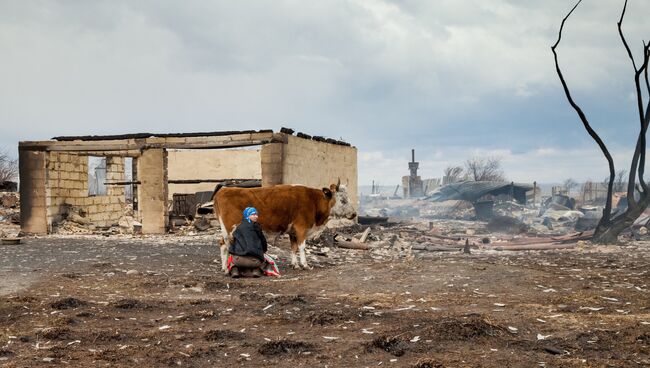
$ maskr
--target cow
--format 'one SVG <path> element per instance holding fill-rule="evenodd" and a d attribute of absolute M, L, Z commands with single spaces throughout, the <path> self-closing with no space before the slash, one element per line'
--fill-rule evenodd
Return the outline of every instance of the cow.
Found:
<path fill-rule="evenodd" d="M 259 215 L 258 221 L 264 231 L 276 233 L 288 233 L 291 241 L 291 264 L 294 268 L 298 268 L 298 252 L 300 257 L 300 268 L 309 269 L 305 254 L 306 238 L 314 231 L 325 224 L 330 216 L 330 212 L 336 201 L 336 194 L 340 187 L 340 181 L 336 184 L 331 184 L 329 188 L 316 189 L 300 185 L 278 185 L 269 187 L 253 188 L 222 187 L 218 184 L 213 194 L 213 200 L 214 212 L 220 223 L 223 240 L 221 246 L 222 271 L 227 272 L 227 265 L 228 251 L 230 244 L 230 236 L 236 225 L 242 221 L 242 213 L 245 208 L 251 206 L 257 208 Z"/>

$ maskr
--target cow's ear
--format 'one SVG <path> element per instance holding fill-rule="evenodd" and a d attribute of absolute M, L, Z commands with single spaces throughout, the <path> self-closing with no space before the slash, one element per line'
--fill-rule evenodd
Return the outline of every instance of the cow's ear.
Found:
<path fill-rule="evenodd" d="M 338 190 L 338 186 L 335 184 L 331 184 L 329 189 L 333 192 L 339 191 Z"/>
<path fill-rule="evenodd" d="M 322 190 L 326 198 L 331 199 L 332 197 L 332 191 L 330 189 L 326 188 L 322 188 Z"/>

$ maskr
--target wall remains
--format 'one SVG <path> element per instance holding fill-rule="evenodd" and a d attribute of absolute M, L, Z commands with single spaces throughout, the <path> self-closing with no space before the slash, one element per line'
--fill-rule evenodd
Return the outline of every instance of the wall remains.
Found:
<path fill-rule="evenodd" d="M 165 233 L 168 223 L 167 190 L 167 151 L 164 149 L 148 149 L 143 151 L 141 156 L 137 160 L 137 173 L 140 184 L 137 189 L 138 207 L 138 216 L 142 223 L 142 234 L 161 234 Z"/>
<path fill-rule="evenodd" d="M 230 149 L 212 149 L 210 150 L 168 150 L 168 180 L 211 179 L 262 179 L 260 150 Z M 200 183 L 196 184 L 168 184 L 168 199 L 172 199 L 173 193 L 193 193 L 201 191 L 210 191 L 214 190 L 216 183 Z"/>
<path fill-rule="evenodd" d="M 281 184 L 283 183 L 283 159 L 284 143 L 270 143 L 262 146 L 261 153 L 261 164 L 262 186 L 269 186 Z"/>
<path fill-rule="evenodd" d="M 46 177 L 45 173 L 46 153 L 39 151 L 25 151 L 21 150 L 19 153 L 20 196 L 20 202 L 21 230 L 26 233 L 46 233 L 48 229 L 47 224 Z"/>
<path fill-rule="evenodd" d="M 48 141 L 28 141 L 19 143 L 19 154 L 22 232 L 31 233 L 49 233 L 62 220 L 71 208 L 75 208 L 95 226 L 105 227 L 117 224 L 124 213 L 126 200 L 124 185 L 107 185 L 105 195 L 89 195 L 88 155 L 106 156 L 106 182 L 125 182 L 125 157 L 134 157 L 133 175 L 138 184 L 134 198 L 138 210 L 136 219 L 142 223 L 142 234 L 164 233 L 167 229 L 169 201 L 175 193 L 190 193 L 213 190 L 216 183 L 168 184 L 169 180 L 261 179 L 263 186 L 282 184 L 300 184 L 317 188 L 327 187 L 339 179 L 347 188 L 351 203 L 357 210 L 357 151 L 355 147 L 324 142 L 266 130 L 255 132 L 251 131 L 212 133 L 205 136 L 189 134 L 141 137 L 137 135 L 95 137 L 63 137 Z M 257 149 L 232 149 L 235 147 L 257 147 Z"/>
<path fill-rule="evenodd" d="M 47 221 L 48 230 L 62 220 L 69 207 L 76 207 L 85 213 L 85 217 L 96 226 L 104 227 L 116 224 L 124 211 L 125 195 L 123 186 L 107 186 L 107 195 L 97 196 L 88 196 L 88 155 L 64 152 L 49 152 L 47 159 L 46 171 L 47 183 L 46 187 Z M 107 181 L 124 181 L 124 157 L 106 157 Z"/>
<path fill-rule="evenodd" d="M 342 184 L 346 185 L 350 201 L 356 210 L 358 210 L 358 198 L 357 187 L 358 183 L 357 172 L 357 151 L 356 147 L 329 144 L 324 142 L 310 140 L 294 136 L 288 136 L 288 141 L 284 146 L 282 171 L 283 183 L 292 184 L 300 184 L 317 188 L 328 187 L 340 178 Z"/>

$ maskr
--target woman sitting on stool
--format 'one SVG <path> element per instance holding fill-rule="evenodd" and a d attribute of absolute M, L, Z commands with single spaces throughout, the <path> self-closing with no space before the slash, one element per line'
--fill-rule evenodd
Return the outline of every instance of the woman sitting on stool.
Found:
<path fill-rule="evenodd" d="M 265 264 L 264 254 L 267 250 L 267 241 L 258 222 L 258 215 L 257 210 L 253 207 L 247 207 L 243 212 L 243 221 L 235 230 L 232 235 L 234 238 L 229 248 L 229 252 L 232 256 L 232 265 L 229 272 L 231 277 L 236 278 L 243 276 L 251 277 L 258 277 L 264 275 L 263 268 Z"/>

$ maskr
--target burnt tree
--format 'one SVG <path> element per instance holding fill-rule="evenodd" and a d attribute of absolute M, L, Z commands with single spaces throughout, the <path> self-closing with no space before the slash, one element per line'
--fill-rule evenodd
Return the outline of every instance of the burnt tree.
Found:
<path fill-rule="evenodd" d="M 465 171 L 469 179 L 473 181 L 507 181 L 501 167 L 501 159 L 494 157 L 483 158 L 477 157 L 469 159 L 465 162 Z"/>
<path fill-rule="evenodd" d="M 606 202 L 602 217 L 595 231 L 593 240 L 598 243 L 614 243 L 618 241 L 618 235 L 632 224 L 647 207 L 650 203 L 650 197 L 647 184 L 644 179 L 644 175 L 646 148 L 646 136 L 648 125 L 650 121 L 650 101 L 644 101 L 642 89 L 642 77 L 646 93 L 650 97 L 650 85 L 648 77 L 648 64 L 650 57 L 650 43 L 643 42 L 643 62 L 638 68 L 622 30 L 622 25 L 627 5 L 627 0 L 625 2 L 618 23 L 618 32 L 633 67 L 639 124 L 639 132 L 629 171 L 627 186 L 628 209 L 612 218 L 611 213 L 613 188 L 615 181 L 616 173 L 613 159 L 608 149 L 600 137 L 591 126 L 584 112 L 573 99 L 560 68 L 556 49 L 561 40 L 563 27 L 569 17 L 582 1 L 579 0 L 563 19 L 560 26 L 556 43 L 552 46 L 557 74 L 562 84 L 567 100 L 576 112 L 587 132 L 598 145 L 607 161 L 609 169 L 609 176 Z M 639 196 L 635 199 L 635 193 L 638 189 Z"/>
<path fill-rule="evenodd" d="M 0 151 L 0 182 L 15 180 L 18 175 L 18 163 L 17 159 L 12 158 L 6 151 Z"/>

